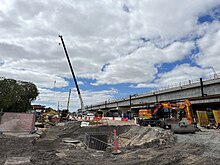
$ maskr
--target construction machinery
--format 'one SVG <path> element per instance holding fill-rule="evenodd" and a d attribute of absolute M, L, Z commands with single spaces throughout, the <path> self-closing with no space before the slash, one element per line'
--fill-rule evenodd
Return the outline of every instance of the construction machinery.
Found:
<path fill-rule="evenodd" d="M 60 34 L 59 36 L 61 40 L 61 42 L 63 46 L 66 57 L 71 71 L 74 82 L 76 87 L 77 91 L 81 106 L 81 109 L 82 113 L 86 112 L 83 101 L 80 91 L 76 78 L 75 73 L 74 73 L 72 65 L 67 51 L 63 38 Z"/>
<path fill-rule="evenodd" d="M 184 103 L 172 103 L 168 102 L 162 103 L 156 103 L 154 107 L 148 109 L 140 110 L 139 113 L 138 124 L 141 125 L 146 126 L 148 125 L 153 126 L 157 126 L 163 128 L 171 128 L 171 130 L 175 133 L 195 133 L 196 130 L 193 123 L 194 123 L 192 115 L 191 105 L 190 101 L 186 99 L 185 101 L 184 99 Z"/>

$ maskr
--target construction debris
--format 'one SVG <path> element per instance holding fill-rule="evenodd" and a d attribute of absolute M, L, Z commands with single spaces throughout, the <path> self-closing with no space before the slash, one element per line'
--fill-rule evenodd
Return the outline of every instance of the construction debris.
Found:
<path fill-rule="evenodd" d="M 5 165 L 16 165 L 30 163 L 30 157 L 9 157 L 7 161 L 6 160 Z"/>

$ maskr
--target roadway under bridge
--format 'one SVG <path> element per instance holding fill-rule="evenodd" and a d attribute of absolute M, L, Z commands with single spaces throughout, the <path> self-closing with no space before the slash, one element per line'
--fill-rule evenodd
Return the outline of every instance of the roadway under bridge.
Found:
<path fill-rule="evenodd" d="M 181 100 L 185 99 L 189 99 L 191 101 L 193 109 L 196 110 L 205 110 L 206 108 L 219 109 L 220 109 L 220 78 L 216 78 L 212 79 L 204 80 L 200 78 L 200 81 L 198 81 L 194 83 L 190 83 L 186 85 L 180 85 L 177 87 L 170 88 L 156 91 L 144 94 L 136 95 L 130 95 L 129 97 L 112 101 L 106 101 L 102 103 L 88 106 L 85 107 L 86 111 L 94 112 L 101 111 L 105 114 L 108 110 L 117 109 L 122 111 L 122 113 L 127 113 L 128 111 L 132 113 L 137 113 L 138 110 L 154 104 L 158 102 L 169 102 Z"/>

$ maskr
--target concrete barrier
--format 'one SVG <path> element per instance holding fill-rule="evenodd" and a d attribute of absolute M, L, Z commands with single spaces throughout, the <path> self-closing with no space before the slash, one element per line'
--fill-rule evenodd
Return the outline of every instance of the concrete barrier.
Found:
<path fill-rule="evenodd" d="M 85 116 L 83 117 L 78 117 L 77 120 L 89 121 L 94 120 L 94 121 L 101 120 L 109 120 L 124 121 L 128 121 L 128 118 L 116 117 L 95 117 Z"/>

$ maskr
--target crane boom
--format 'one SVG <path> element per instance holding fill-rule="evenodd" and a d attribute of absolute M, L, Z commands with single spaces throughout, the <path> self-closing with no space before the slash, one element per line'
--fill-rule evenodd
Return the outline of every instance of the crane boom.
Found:
<path fill-rule="evenodd" d="M 67 110 L 69 110 L 69 105 L 71 93 L 71 88 L 70 88 L 68 97 L 67 106 Z"/>
<path fill-rule="evenodd" d="M 77 89 L 79 100 L 80 98 L 81 109 L 83 113 L 85 110 L 84 104 L 83 101 L 79 88 L 76 78 L 74 73 L 73 68 L 71 64 L 71 62 L 69 58 L 67 50 L 62 36 L 60 34 L 59 36 L 60 38 L 63 46 L 66 57 L 71 71 L 75 85 Z"/>

